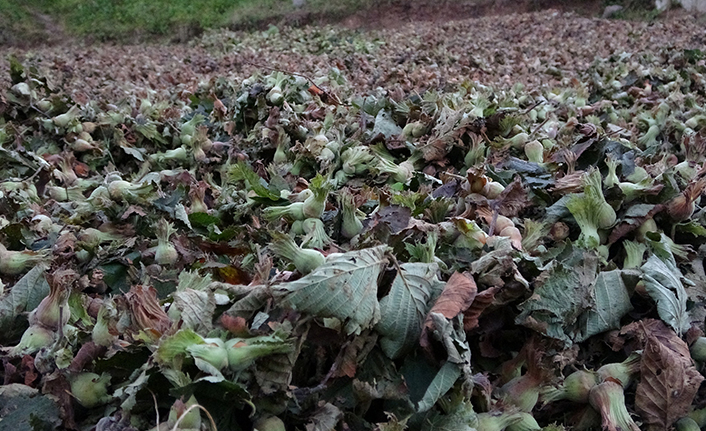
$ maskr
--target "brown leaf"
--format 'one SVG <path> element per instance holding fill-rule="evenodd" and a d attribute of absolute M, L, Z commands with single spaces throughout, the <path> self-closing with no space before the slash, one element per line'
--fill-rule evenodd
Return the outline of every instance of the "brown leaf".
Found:
<path fill-rule="evenodd" d="M 363 362 L 377 342 L 377 334 L 373 333 L 369 335 L 363 334 L 363 336 L 355 337 L 350 343 L 346 343 L 339 354 L 336 361 L 335 370 L 332 377 L 341 377 L 346 376 L 350 378 L 355 377 L 358 365 Z"/>
<path fill-rule="evenodd" d="M 92 340 L 82 345 L 78 352 L 75 356 L 68 368 L 69 371 L 78 372 L 82 370 L 96 359 L 104 355 L 107 350 L 105 346 L 96 345 Z"/>
<path fill-rule="evenodd" d="M 239 268 L 234 266 L 228 266 L 224 267 L 218 268 L 218 273 L 224 282 L 237 285 L 250 283 L 251 277 L 246 272 Z"/>
<path fill-rule="evenodd" d="M 557 193 L 562 195 L 570 193 L 575 193 L 579 192 L 583 190 L 583 182 L 582 177 L 584 173 L 583 171 L 578 171 L 563 176 L 562 178 L 557 178 L 553 186 L 550 191 L 554 193 Z"/>
<path fill-rule="evenodd" d="M 130 215 L 135 214 L 141 216 L 146 216 L 146 213 L 142 207 L 135 205 L 130 205 L 125 211 L 122 215 L 120 219 L 123 220 L 127 219 Z"/>
<path fill-rule="evenodd" d="M 169 317 L 159 304 L 156 290 L 150 286 L 134 285 L 128 293 L 124 294 L 127 300 L 133 317 L 133 321 L 140 330 L 146 330 L 151 329 L 160 336 L 170 328 L 171 322 Z"/>
<path fill-rule="evenodd" d="M 471 274 L 467 272 L 463 273 L 455 272 L 447 282 L 441 294 L 430 311 L 444 315 L 445 318 L 451 319 L 468 309 L 476 296 L 477 290 L 476 284 Z M 431 323 L 428 317 L 425 324 L 426 328 Z"/>
<path fill-rule="evenodd" d="M 8 358 L 3 358 L 4 378 L 3 385 L 8 385 L 12 383 L 22 381 L 21 377 L 17 371 L 17 367 L 10 363 Z"/>
<path fill-rule="evenodd" d="M 391 151 L 397 150 L 406 149 L 406 141 L 395 136 L 389 138 L 384 141 L 384 144 L 387 149 Z"/>
<path fill-rule="evenodd" d="M 473 301 L 477 292 L 477 286 L 471 274 L 467 272 L 463 273 L 455 272 L 447 282 L 441 294 L 428 313 L 425 320 L 420 338 L 420 344 L 424 350 L 431 353 L 431 335 L 436 328 L 432 316 L 433 313 L 442 315 L 447 319 L 452 319 L 467 309 Z"/>
<path fill-rule="evenodd" d="M 90 172 L 90 167 L 86 164 L 82 162 L 78 161 L 74 161 L 74 170 L 77 176 L 84 178 L 88 177 L 88 176 Z"/>
<path fill-rule="evenodd" d="M 669 430 L 674 422 L 687 414 L 700 385 L 704 378 L 693 366 L 686 343 L 682 340 L 670 329 L 665 327 L 664 330 L 647 335 L 640 368 L 641 378 L 636 390 L 635 407 L 648 429 L 659 430 Z"/>
<path fill-rule="evenodd" d="M 478 327 L 480 317 L 484 310 L 493 303 L 496 293 L 502 288 L 498 286 L 494 286 L 484 290 L 476 295 L 471 305 L 464 313 L 464 330 L 469 331 Z"/>
<path fill-rule="evenodd" d="M 508 185 L 494 202 L 497 207 L 499 214 L 508 217 L 514 217 L 518 215 L 520 211 L 524 209 L 528 205 L 529 201 L 526 190 L 523 187 L 519 176 L 517 176 L 513 182 Z"/>
<path fill-rule="evenodd" d="M 74 414 L 70 384 L 63 372 L 59 371 L 44 376 L 42 379 L 42 386 L 41 393 L 52 395 L 59 406 L 60 410 L 60 414 L 64 427 L 68 429 L 77 429 Z"/>
<path fill-rule="evenodd" d="M 34 387 L 34 383 L 40 375 L 34 365 L 35 361 L 33 357 L 29 355 L 25 355 L 22 359 L 21 364 L 21 369 L 24 376 L 24 384 L 28 386 Z"/>
<path fill-rule="evenodd" d="M 250 336 L 250 332 L 249 330 L 247 321 L 243 317 L 237 316 L 233 316 L 224 313 L 220 318 L 220 322 L 223 327 L 230 332 L 235 335 L 239 337 L 243 337 Z"/>
<path fill-rule="evenodd" d="M 388 226 L 392 234 L 396 234 L 400 232 L 408 226 L 411 215 L 411 209 L 397 205 L 390 205 L 382 208 L 373 215 L 369 228 L 372 228 L 379 224 L 383 224 Z"/>
<path fill-rule="evenodd" d="M 663 322 L 657 319 L 645 319 L 640 321 L 634 322 L 623 327 L 620 331 L 620 335 L 627 335 L 636 338 L 638 343 L 633 350 L 644 349 L 650 336 L 655 337 L 660 340 L 660 342 L 679 355 L 685 357 L 690 358 L 690 353 L 687 345 Z"/>
<path fill-rule="evenodd" d="M 445 140 L 436 138 L 438 139 L 430 139 L 427 144 L 421 147 L 421 150 L 424 158 L 427 162 L 431 161 L 440 160 L 446 156 L 448 152 L 447 148 L 447 144 Z"/>
<path fill-rule="evenodd" d="M 609 245 L 616 242 L 621 238 L 625 236 L 629 233 L 638 228 L 647 220 L 653 217 L 664 209 L 664 205 L 659 204 L 654 206 L 644 217 L 633 217 L 621 222 L 620 224 L 612 228 L 608 241 Z"/>
<path fill-rule="evenodd" d="M 57 240 L 53 248 L 54 252 L 62 254 L 66 254 L 73 255 L 74 250 L 77 239 L 75 235 L 71 232 L 63 232 Z"/>
<path fill-rule="evenodd" d="M 590 138 L 577 143 L 570 148 L 570 149 L 575 155 L 577 159 L 596 142 L 596 139 Z M 580 132 L 582 125 L 577 125 Z"/>
<path fill-rule="evenodd" d="M 215 97 L 212 114 L 216 119 L 221 120 L 224 118 L 227 113 L 227 109 L 220 99 L 216 98 Z"/>

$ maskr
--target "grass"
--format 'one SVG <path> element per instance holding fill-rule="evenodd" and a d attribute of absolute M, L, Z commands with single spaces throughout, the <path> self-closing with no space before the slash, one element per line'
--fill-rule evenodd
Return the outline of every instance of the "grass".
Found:
<path fill-rule="evenodd" d="M 61 17 L 68 32 L 81 36 L 89 36 L 99 39 L 119 39 L 139 34 L 165 35 L 174 33 L 182 27 L 208 28 L 226 25 L 234 9 L 245 1 L 237 3 L 230 0 L 170 0 L 166 1 L 150 0 L 124 0 L 120 1 L 110 0 L 56 0 L 51 7 L 52 14 Z"/>
<path fill-rule="evenodd" d="M 29 39 L 33 40 L 43 35 L 43 29 L 36 15 L 36 9 L 22 1 L 14 0 L 4 0 L 0 2 L 0 45 L 7 44 L 15 44 L 19 42 L 23 39 Z"/>

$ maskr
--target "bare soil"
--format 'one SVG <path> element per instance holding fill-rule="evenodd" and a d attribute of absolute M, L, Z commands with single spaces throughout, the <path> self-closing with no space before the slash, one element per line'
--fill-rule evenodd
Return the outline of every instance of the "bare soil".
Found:
<path fill-rule="evenodd" d="M 384 0 L 369 8 L 351 14 L 323 13 L 305 10 L 298 13 L 275 17 L 252 24 L 234 26 L 232 30 L 241 30 L 247 27 L 262 29 L 271 24 L 308 25 L 340 24 L 347 28 L 358 29 L 377 29 L 394 28 L 414 22 L 444 22 L 487 16 L 538 11 L 548 9 L 563 11 L 570 11 L 586 16 L 598 16 L 602 11 L 602 0 L 596 0 L 469 0 L 465 1 L 449 0 Z"/>

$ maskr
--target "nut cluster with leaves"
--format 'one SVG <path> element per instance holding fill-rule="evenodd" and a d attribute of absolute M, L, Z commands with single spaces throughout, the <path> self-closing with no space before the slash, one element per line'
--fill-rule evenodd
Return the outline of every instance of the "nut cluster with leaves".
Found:
<path fill-rule="evenodd" d="M 706 229 L 702 197 L 706 184 L 706 46 L 694 33 L 699 25 L 685 17 L 655 24 L 611 22 L 542 12 L 362 34 L 332 27 L 293 29 L 255 34 L 211 33 L 183 48 L 188 61 L 175 60 L 154 47 L 89 47 L 94 55 L 82 57 L 65 47 L 8 57 L 0 100 L 0 320 L 4 386 L 0 387 L 1 421 L 39 421 L 45 429 L 316 429 L 436 430 L 685 429 L 706 425 L 703 391 Z M 105 60 L 117 52 L 127 61 L 108 68 Z M 497 19 L 509 24 L 499 33 Z"/>

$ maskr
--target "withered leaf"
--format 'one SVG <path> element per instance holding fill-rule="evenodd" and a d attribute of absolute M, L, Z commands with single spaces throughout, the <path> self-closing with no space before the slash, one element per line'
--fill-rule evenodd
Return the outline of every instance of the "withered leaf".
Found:
<path fill-rule="evenodd" d="M 477 291 L 477 287 L 471 274 L 455 272 L 448 281 L 439 297 L 428 313 L 424 323 L 420 341 L 423 347 L 429 348 L 429 333 L 439 329 L 436 325 L 441 316 L 449 320 L 453 319 L 469 307 L 476 295 Z"/>
<path fill-rule="evenodd" d="M 514 217 L 518 215 L 520 211 L 524 209 L 529 203 L 527 192 L 522 185 L 520 177 L 518 175 L 514 181 L 507 186 L 496 200 L 494 201 L 497 206 L 499 214 L 508 217 Z"/>
<path fill-rule="evenodd" d="M 649 207 L 649 209 L 643 216 L 642 214 L 633 216 L 625 215 L 623 221 L 618 225 L 611 229 L 611 232 L 608 241 L 609 244 L 613 244 L 626 235 L 641 226 L 644 222 L 663 210 L 665 206 L 660 204 L 652 206 L 644 205 L 634 205 L 637 206 Z"/>
<path fill-rule="evenodd" d="M 477 287 L 472 275 L 467 272 L 463 273 L 455 272 L 447 282 L 441 294 L 430 311 L 438 313 L 449 319 L 453 318 L 459 314 L 465 312 L 472 303 L 477 293 Z M 431 321 L 428 316 L 424 326 L 428 328 Z"/>
<path fill-rule="evenodd" d="M 665 327 L 660 331 L 647 334 L 640 369 L 640 381 L 636 389 L 635 408 L 639 412 L 644 423 L 652 430 L 669 430 L 674 422 L 687 414 L 701 383 L 705 379 L 695 368 L 688 353 L 688 346 L 672 330 Z"/>
<path fill-rule="evenodd" d="M 355 338 L 348 344 L 344 347 L 337 360 L 336 372 L 334 374 L 335 377 L 339 377 L 346 376 L 351 378 L 355 377 L 358 364 L 362 363 L 373 348 L 378 340 L 378 335 L 374 332 L 366 331 L 360 336 Z"/>
<path fill-rule="evenodd" d="M 478 327 L 480 317 L 487 307 L 493 303 L 496 293 L 502 288 L 498 286 L 493 286 L 477 294 L 469 308 L 464 313 L 464 331 L 470 331 Z"/>
<path fill-rule="evenodd" d="M 343 412 L 331 403 L 327 403 L 319 409 L 316 412 L 310 419 L 310 422 L 306 426 L 306 431 L 330 431 L 334 430 L 336 426 L 343 416 Z"/>
<path fill-rule="evenodd" d="M 160 305 L 157 297 L 157 293 L 154 287 L 150 286 L 135 285 L 125 295 L 129 305 L 133 321 L 139 330 L 144 330 L 151 329 L 155 331 L 160 335 L 168 330 L 171 325 L 171 321 L 169 317 Z"/>
<path fill-rule="evenodd" d="M 408 226 L 411 215 L 411 211 L 409 208 L 397 205 L 390 205 L 380 209 L 373 217 L 369 228 L 371 228 L 379 224 L 384 224 L 388 226 L 392 234 L 396 234 L 400 232 Z"/>
<path fill-rule="evenodd" d="M 102 356 L 106 352 L 107 348 L 104 346 L 96 345 L 92 340 L 82 345 L 78 352 L 75 356 L 68 368 L 69 371 L 74 372 L 78 372 L 80 371 L 94 360 Z"/>

